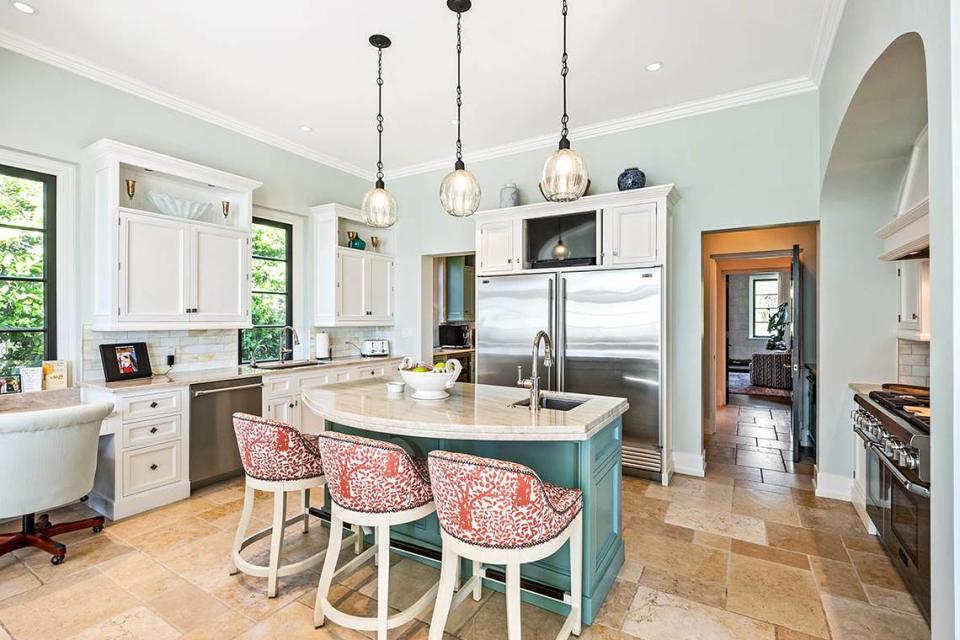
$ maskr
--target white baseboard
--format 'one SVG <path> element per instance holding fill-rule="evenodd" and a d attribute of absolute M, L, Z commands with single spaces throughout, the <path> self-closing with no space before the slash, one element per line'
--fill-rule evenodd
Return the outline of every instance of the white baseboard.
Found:
<path fill-rule="evenodd" d="M 852 486 L 852 501 L 854 508 L 867 531 L 871 535 L 878 535 L 878 530 L 866 512 L 865 502 L 866 503 L 865 489 L 855 481 Z"/>
<path fill-rule="evenodd" d="M 854 481 L 852 477 L 840 475 L 818 472 L 814 478 L 816 496 L 851 502 Z"/>
<path fill-rule="evenodd" d="M 705 458 L 703 450 L 699 453 L 691 453 L 674 451 L 672 456 L 673 464 L 673 471 L 680 474 L 700 477 L 704 477 L 705 473 Z"/>

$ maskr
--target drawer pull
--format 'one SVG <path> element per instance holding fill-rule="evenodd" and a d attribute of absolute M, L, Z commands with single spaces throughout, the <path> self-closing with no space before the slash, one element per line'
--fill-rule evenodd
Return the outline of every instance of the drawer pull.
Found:
<path fill-rule="evenodd" d="M 156 426 L 152 427 L 151 426 L 150 433 L 157 433 L 158 430 Z"/>
<path fill-rule="evenodd" d="M 158 405 L 159 404 L 155 401 L 152 401 L 150 405 L 148 405 L 152 408 L 156 408 Z"/>
<path fill-rule="evenodd" d="M 155 471 L 158 467 L 156 463 L 150 465 L 150 469 Z"/>

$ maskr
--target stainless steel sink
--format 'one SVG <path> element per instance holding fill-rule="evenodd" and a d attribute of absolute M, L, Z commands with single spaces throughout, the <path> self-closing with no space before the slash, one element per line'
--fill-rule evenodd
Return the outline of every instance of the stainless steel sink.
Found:
<path fill-rule="evenodd" d="M 541 396 L 540 401 L 540 408 L 561 411 L 569 411 L 585 403 L 587 400 L 575 400 L 565 399 L 547 396 Z M 529 408 L 531 399 L 527 398 L 514 403 L 513 404 L 514 407 L 520 407 Z"/>
<path fill-rule="evenodd" d="M 321 366 L 327 364 L 316 360 L 308 359 L 303 360 L 293 360 L 281 362 L 275 361 L 258 363 L 251 365 L 254 368 L 259 369 L 270 370 L 287 369 L 311 366 Z"/>

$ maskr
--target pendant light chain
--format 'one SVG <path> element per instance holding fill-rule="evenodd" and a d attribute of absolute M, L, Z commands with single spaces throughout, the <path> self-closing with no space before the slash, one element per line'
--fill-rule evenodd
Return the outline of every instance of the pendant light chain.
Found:
<path fill-rule="evenodd" d="M 458 163 L 462 163 L 461 119 L 462 96 L 461 77 L 461 56 L 462 50 L 461 27 L 461 13 L 457 11 L 457 85 L 456 89 L 457 117 L 457 127 L 456 156 Z"/>
<path fill-rule="evenodd" d="M 567 113 L 567 90 L 566 83 L 568 72 L 567 31 L 567 17 L 568 9 L 567 0 L 563 0 L 562 6 L 563 26 L 563 46 L 561 74 L 562 78 L 563 102 L 563 112 L 561 120 L 562 127 L 561 136 L 562 139 L 567 138 L 569 117 Z"/>
<path fill-rule="evenodd" d="M 382 47 L 378 47 L 378 76 L 377 80 L 378 88 L 378 112 L 377 116 L 378 148 L 377 177 L 378 183 L 382 183 L 384 175 L 383 173 L 382 150 L 382 143 L 383 123 L 384 119 L 382 113 L 382 88 L 383 84 L 382 71 Z"/>

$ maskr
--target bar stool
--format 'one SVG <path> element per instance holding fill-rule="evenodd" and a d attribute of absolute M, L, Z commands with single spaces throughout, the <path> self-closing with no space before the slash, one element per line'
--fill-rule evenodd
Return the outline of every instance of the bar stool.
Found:
<path fill-rule="evenodd" d="M 315 627 L 323 626 L 326 617 L 344 627 L 359 631 L 376 631 L 378 640 L 387 640 L 387 631 L 407 623 L 432 603 L 436 595 L 439 583 L 435 584 L 413 604 L 402 612 L 388 616 L 390 527 L 415 521 L 435 512 L 425 460 L 412 458 L 396 444 L 334 432 L 322 432 L 317 443 L 325 466 L 331 498 L 331 536 L 319 582 L 315 610 Z M 350 615 L 338 610 L 329 601 L 328 597 L 334 573 L 351 573 L 372 557 L 377 567 L 377 614 L 375 618 Z M 336 569 L 340 548 L 338 532 L 345 522 L 375 528 L 375 544 L 338 570 Z"/>
<path fill-rule="evenodd" d="M 466 587 L 454 597 L 461 557 L 473 560 L 475 584 L 471 585 L 475 599 L 479 599 L 483 563 L 506 565 L 506 592 L 508 640 L 520 640 L 520 565 L 550 557 L 569 539 L 571 588 L 565 598 L 571 609 L 557 637 L 561 640 L 580 634 L 582 621 L 582 492 L 542 482 L 533 470 L 520 464 L 443 451 L 432 451 L 428 455 L 431 481 L 442 537 L 442 564 L 439 590 L 429 632 L 429 640 L 441 640 L 450 609 L 465 598 Z"/>
<path fill-rule="evenodd" d="M 310 490 L 325 486 L 325 479 L 315 436 L 303 434 L 293 427 L 281 421 L 237 412 L 233 417 L 234 429 L 245 473 L 245 492 L 243 509 L 232 549 L 233 575 L 241 571 L 248 575 L 267 578 L 267 593 L 270 598 L 276 597 L 278 578 L 295 574 L 318 565 L 323 560 L 324 549 L 301 561 L 283 565 L 279 562 L 285 528 L 302 521 L 302 533 L 309 533 Z M 252 515 L 256 490 L 272 493 L 274 502 L 272 525 L 246 538 Z M 258 565 L 245 560 L 240 554 L 246 547 L 267 536 L 271 536 L 271 541 L 268 565 Z M 290 519 L 286 519 L 287 491 L 301 491 L 301 511 Z M 357 529 L 352 536 L 359 554 L 362 540 Z"/>

